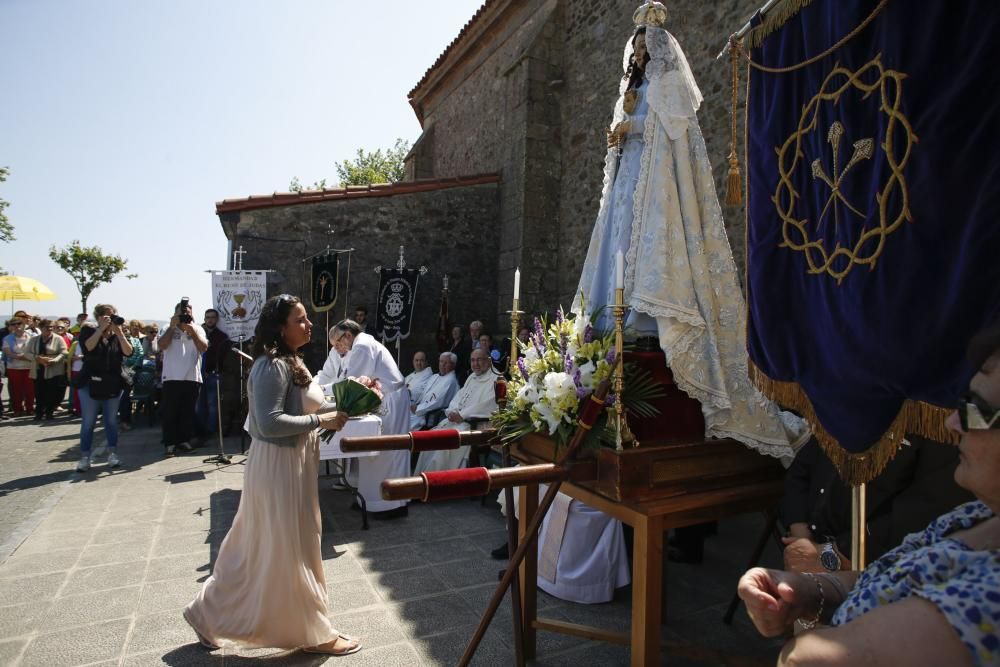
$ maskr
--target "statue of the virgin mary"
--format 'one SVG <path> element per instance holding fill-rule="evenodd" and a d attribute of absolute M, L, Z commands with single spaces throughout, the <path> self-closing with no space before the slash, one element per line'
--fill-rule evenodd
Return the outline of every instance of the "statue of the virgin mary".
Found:
<path fill-rule="evenodd" d="M 665 28 L 668 10 L 659 2 L 645 2 L 634 14 L 636 29 L 624 47 L 624 73 L 610 131 L 601 204 L 572 310 L 581 312 L 584 298 L 589 311 L 614 302 L 616 254 L 624 254 L 624 293 L 629 312 L 626 327 L 631 336 L 656 336 L 679 388 L 702 403 L 707 437 L 731 437 L 767 454 L 786 458 L 809 435 L 805 423 L 763 397 L 749 381 L 745 340 L 745 305 L 724 224 L 705 144 L 696 114 L 703 99 L 679 43 Z M 599 329 L 613 328 L 608 308 L 600 314 Z"/>

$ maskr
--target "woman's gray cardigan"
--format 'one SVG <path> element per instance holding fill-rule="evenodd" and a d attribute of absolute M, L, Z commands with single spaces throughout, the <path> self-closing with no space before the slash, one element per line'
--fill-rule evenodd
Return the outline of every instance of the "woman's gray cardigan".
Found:
<path fill-rule="evenodd" d="M 262 356 L 256 359 L 251 369 L 247 386 L 249 405 L 248 430 L 252 438 L 263 440 L 278 446 L 297 446 L 298 436 L 319 426 L 320 420 L 316 414 L 303 415 L 302 392 L 293 383 L 293 374 L 286 361 Z M 319 411 L 323 412 L 327 408 L 325 404 Z"/>

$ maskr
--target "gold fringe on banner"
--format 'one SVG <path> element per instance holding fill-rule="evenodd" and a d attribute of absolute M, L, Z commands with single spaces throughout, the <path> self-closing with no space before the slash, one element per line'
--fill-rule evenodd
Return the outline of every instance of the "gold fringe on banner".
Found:
<path fill-rule="evenodd" d="M 845 483 L 853 486 L 866 483 L 878 476 L 895 454 L 907 434 L 917 434 L 940 442 L 957 443 L 957 435 L 945 427 L 945 420 L 951 410 L 912 400 L 906 400 L 896 418 L 878 441 L 862 454 L 854 454 L 846 451 L 834 437 L 819 422 L 811 402 L 798 383 L 772 380 L 750 361 L 749 372 L 751 380 L 763 394 L 783 407 L 794 410 L 809 422 L 818 441 Z"/>
<path fill-rule="evenodd" d="M 786 0 L 773 6 L 763 17 L 761 24 L 749 31 L 745 36 L 749 48 L 758 48 L 765 39 L 781 27 L 805 7 L 811 4 L 812 0 Z"/>

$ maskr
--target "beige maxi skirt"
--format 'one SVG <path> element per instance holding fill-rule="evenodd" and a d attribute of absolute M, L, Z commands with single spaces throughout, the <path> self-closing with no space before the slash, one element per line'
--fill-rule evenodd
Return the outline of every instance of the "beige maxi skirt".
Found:
<path fill-rule="evenodd" d="M 296 447 L 280 446 L 256 439 L 251 444 L 239 508 L 231 527 L 221 546 L 213 571 L 197 597 L 184 609 L 184 615 L 205 639 L 217 645 L 246 648 L 293 648 L 317 645 L 336 639 L 338 634 L 330 625 L 321 550 L 321 517 L 319 508 L 317 476 L 319 460 L 318 436 L 312 431 L 301 436 Z"/>

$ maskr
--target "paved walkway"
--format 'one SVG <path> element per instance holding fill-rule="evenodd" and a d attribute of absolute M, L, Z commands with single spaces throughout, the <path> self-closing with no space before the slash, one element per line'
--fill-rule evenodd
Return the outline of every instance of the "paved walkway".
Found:
<path fill-rule="evenodd" d="M 124 466 L 113 472 L 100 462 L 85 475 L 73 471 L 78 420 L 40 427 L 21 419 L 0 426 L 0 525 L 10 554 L 0 553 L 0 665 L 315 665 L 328 659 L 295 651 L 207 652 L 198 645 L 179 613 L 208 575 L 239 502 L 244 466 L 219 467 L 201 462 L 209 451 L 163 460 L 158 429 L 145 427 L 123 434 L 120 445 Z M 498 510 L 468 500 L 412 507 L 409 518 L 387 522 L 372 521 L 372 529 L 364 532 L 346 494 L 328 490 L 329 480 L 320 480 L 324 527 L 324 558 L 334 626 L 363 639 L 364 649 L 356 655 L 332 660 L 339 665 L 455 665 L 493 590 L 500 564 L 488 552 L 503 540 L 503 525 Z M 709 538 L 704 566 L 672 566 L 668 571 L 669 611 L 665 638 L 695 640 L 717 649 L 761 656 L 772 663 L 776 645 L 757 637 L 741 612 L 732 628 L 722 625 L 720 619 L 762 519 L 752 516 L 722 523 L 719 536 Z M 628 665 L 627 649 L 540 632 L 538 665 Z M 624 630 L 629 624 L 629 588 L 625 588 L 611 604 L 586 606 L 566 603 L 540 593 L 540 606 L 548 617 Z M 503 605 L 476 657 L 478 665 L 511 665 L 509 606 Z M 226 451 L 239 451 L 239 439 L 230 440 Z"/>

